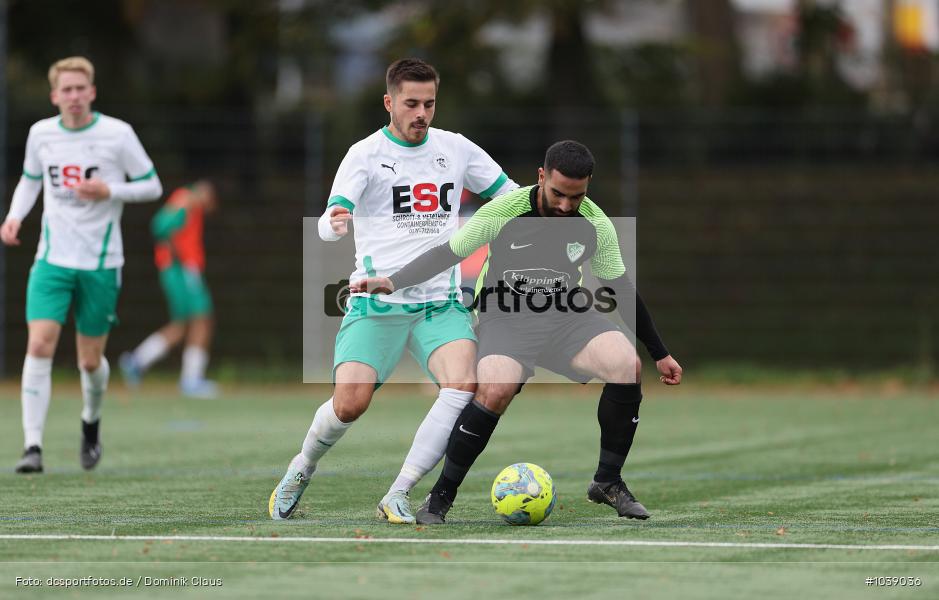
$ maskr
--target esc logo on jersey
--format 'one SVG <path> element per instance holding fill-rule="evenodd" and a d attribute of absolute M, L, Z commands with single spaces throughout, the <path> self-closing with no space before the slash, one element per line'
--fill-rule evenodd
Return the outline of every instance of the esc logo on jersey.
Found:
<path fill-rule="evenodd" d="M 55 188 L 62 187 L 72 188 L 77 186 L 83 180 L 91 179 L 100 168 L 97 166 L 90 166 L 82 174 L 82 168 L 78 165 L 67 165 L 63 166 L 55 165 L 48 165 L 48 171 L 49 179 L 51 186 Z"/>
<path fill-rule="evenodd" d="M 455 187 L 453 183 L 445 183 L 438 188 L 435 183 L 418 183 L 412 187 L 407 185 L 392 187 L 393 213 L 398 214 L 416 212 L 433 212 L 440 208 L 445 212 L 450 212 L 452 208 L 450 202 L 449 195 Z"/>

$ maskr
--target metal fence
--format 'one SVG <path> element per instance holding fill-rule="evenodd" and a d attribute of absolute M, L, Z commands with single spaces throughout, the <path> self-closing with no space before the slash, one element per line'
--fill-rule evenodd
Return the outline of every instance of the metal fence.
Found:
<path fill-rule="evenodd" d="M 638 216 L 639 286 L 675 354 L 691 365 L 720 360 L 851 368 L 931 364 L 939 285 L 939 246 L 933 241 L 939 220 L 939 177 L 932 165 L 939 154 L 939 133 L 931 115 L 887 117 L 839 113 L 788 115 L 750 111 L 715 114 L 649 114 L 508 110 L 441 112 L 435 125 L 462 132 L 488 151 L 521 184 L 533 183 L 546 146 L 560 138 L 582 139 L 595 153 L 599 166 L 589 194 L 612 215 Z M 206 224 L 208 279 L 218 308 L 218 333 L 214 349 L 215 363 L 294 370 L 300 379 L 302 292 L 302 218 L 322 211 L 333 173 L 349 145 L 382 125 L 383 113 L 377 112 L 375 123 L 349 123 L 334 115 L 274 115 L 172 107 L 117 107 L 103 111 L 131 122 L 153 158 L 167 190 L 196 177 L 211 176 L 222 182 L 224 210 Z M 131 347 L 167 318 L 156 279 L 148 222 L 158 204 L 128 206 L 123 220 L 127 261 L 119 310 L 121 324 L 111 336 L 109 355 Z M 24 307 L 26 278 L 38 232 L 39 204 L 24 226 L 23 247 L 6 252 L 6 370 L 17 373 L 25 343 Z M 8 124 L 7 167 L 18 174 L 30 118 L 17 117 Z M 66 336 L 60 346 L 57 364 L 74 359 L 74 346 Z"/>

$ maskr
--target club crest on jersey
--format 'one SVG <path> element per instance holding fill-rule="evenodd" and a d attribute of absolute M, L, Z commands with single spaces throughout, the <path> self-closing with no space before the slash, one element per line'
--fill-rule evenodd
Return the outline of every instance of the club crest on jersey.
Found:
<path fill-rule="evenodd" d="M 446 155 L 438 153 L 433 157 L 432 162 L 433 167 L 441 171 L 446 171 L 449 167 L 449 161 Z"/>
<path fill-rule="evenodd" d="M 568 257 L 571 263 L 573 263 L 582 256 L 585 250 L 585 245 L 578 242 L 568 243 L 566 248 Z"/>

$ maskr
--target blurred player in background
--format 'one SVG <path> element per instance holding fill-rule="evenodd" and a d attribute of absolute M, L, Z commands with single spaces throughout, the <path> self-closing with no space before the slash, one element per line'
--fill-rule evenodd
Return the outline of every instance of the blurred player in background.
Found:
<path fill-rule="evenodd" d="M 487 199 L 518 187 L 486 152 L 461 135 L 429 127 L 434 116 L 439 77 L 433 67 L 418 59 L 401 59 L 390 66 L 386 74 L 387 92 L 383 100 L 391 123 L 350 147 L 335 177 L 326 210 L 318 225 L 321 239 L 337 240 L 347 233 L 350 219 L 354 224 L 356 251 L 355 278 L 360 279 L 373 274 L 391 274 L 427 249 L 445 242 L 456 229 L 463 187 Z M 363 293 L 352 297 L 335 342 L 334 371 L 334 396 L 319 407 L 299 453 L 293 458 L 284 477 L 271 494 L 268 513 L 275 519 L 286 519 L 293 513 L 319 461 L 369 405 L 376 388 L 388 379 L 406 347 L 439 386 L 439 395 L 418 430 L 401 471 L 378 506 L 378 516 L 392 523 L 414 523 L 407 492 L 442 458 L 452 425 L 475 392 L 475 338 L 469 314 L 460 302 L 458 266 L 411 290 L 411 295 L 395 294 L 378 301 Z"/>
<path fill-rule="evenodd" d="M 120 368 L 129 387 L 136 387 L 144 373 L 171 350 L 185 340 L 179 389 L 183 395 L 198 398 L 213 398 L 217 396 L 217 385 L 205 378 L 214 326 L 212 300 L 203 275 L 205 267 L 205 254 L 203 240 L 203 217 L 213 214 L 218 209 L 218 197 L 214 186 L 209 180 L 202 180 L 175 190 L 152 220 L 151 228 L 155 241 L 155 261 L 160 273 L 160 280 L 169 308 L 170 322 L 146 338 L 134 351 L 120 355 Z"/>
<path fill-rule="evenodd" d="M 22 374 L 22 402 L 25 451 L 15 470 L 19 473 L 42 472 L 42 437 L 51 395 L 52 360 L 69 310 L 74 309 L 77 334 L 76 343 L 84 405 L 81 415 L 80 463 L 84 469 L 92 469 L 102 457 L 99 436 L 101 407 L 110 371 L 104 352 L 110 328 L 117 323 L 116 306 L 121 284 L 121 268 L 124 262 L 120 220 L 125 203 L 156 200 L 163 192 L 153 164 L 130 125 L 122 121 L 90 110 L 96 95 L 93 64 L 83 57 L 69 57 L 53 64 L 48 73 L 51 103 L 60 110 L 60 116 L 44 119 L 32 125 L 27 139 L 23 173 L 14 192 L 9 212 L 0 230 L 0 239 L 7 245 L 19 245 L 18 235 L 22 221 L 32 209 L 41 188 L 44 194 L 40 241 L 27 285 L 26 318 L 28 325 L 28 346 Z"/>

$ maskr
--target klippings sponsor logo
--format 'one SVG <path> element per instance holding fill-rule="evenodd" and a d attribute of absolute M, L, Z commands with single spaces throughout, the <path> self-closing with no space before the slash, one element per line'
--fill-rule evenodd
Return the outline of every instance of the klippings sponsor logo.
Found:
<path fill-rule="evenodd" d="M 521 295 L 538 294 L 551 294 L 566 291 L 570 280 L 570 274 L 551 269 L 542 268 L 538 269 L 506 270 L 503 274 L 503 279 L 514 292 Z"/>

